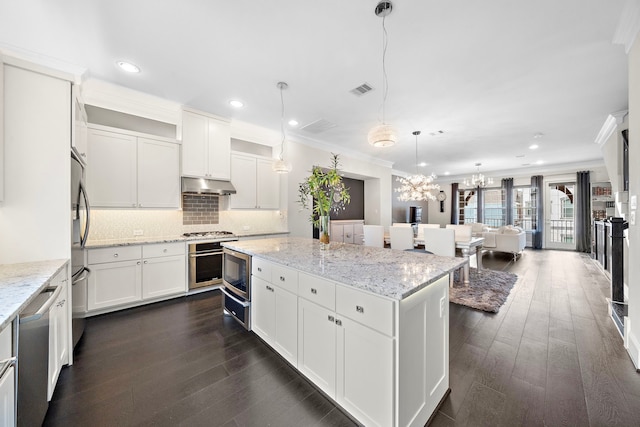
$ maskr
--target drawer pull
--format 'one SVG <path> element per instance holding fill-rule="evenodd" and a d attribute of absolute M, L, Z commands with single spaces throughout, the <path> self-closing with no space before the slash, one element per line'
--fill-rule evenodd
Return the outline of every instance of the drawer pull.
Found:
<path fill-rule="evenodd" d="M 118 257 L 118 253 L 114 253 L 113 257 L 114 256 L 116 259 Z"/>
<path fill-rule="evenodd" d="M 139 261 L 138 260 L 137 265 L 141 265 L 141 262 Z"/>
<path fill-rule="evenodd" d="M 167 251 L 166 247 L 164 250 L 163 248 L 163 252 L 166 253 Z"/>
<path fill-rule="evenodd" d="M 311 293 L 313 294 L 317 294 L 317 290 L 315 288 L 311 288 Z"/>
<path fill-rule="evenodd" d="M 335 322 L 336 325 L 341 326 L 342 326 L 342 321 L 338 319 L 336 319 Z"/>
<path fill-rule="evenodd" d="M 356 311 L 360 313 L 364 313 L 364 308 L 361 306 L 356 306 Z"/>
<path fill-rule="evenodd" d="M 271 287 L 267 285 L 266 288 L 268 290 L 272 292 L 275 290 Z"/>
<path fill-rule="evenodd" d="M 280 280 L 284 282 L 285 281 L 285 277 L 281 276 L 280 275 Z"/>
<path fill-rule="evenodd" d="M 262 272 L 262 268 L 260 267 L 258 267 L 257 270 L 258 272 Z"/>
<path fill-rule="evenodd" d="M 331 322 L 335 322 L 335 320 L 334 316 L 330 315 L 328 315 L 328 320 Z"/>
<path fill-rule="evenodd" d="M 144 264 L 148 264 L 148 261 L 146 260 L 145 259 Z"/>

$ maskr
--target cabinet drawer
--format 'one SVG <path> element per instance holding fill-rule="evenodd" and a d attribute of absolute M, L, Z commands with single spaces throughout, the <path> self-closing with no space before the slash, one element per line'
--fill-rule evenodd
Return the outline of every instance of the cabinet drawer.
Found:
<path fill-rule="evenodd" d="M 303 273 L 299 273 L 298 295 L 306 299 L 322 306 L 332 311 L 335 311 L 335 289 L 336 287 L 334 283 L 321 278 Z"/>
<path fill-rule="evenodd" d="M 146 245 L 142 247 L 142 255 L 144 258 L 161 257 L 166 256 L 185 255 L 185 244 L 181 242 L 178 243 L 166 243 L 158 244 Z"/>
<path fill-rule="evenodd" d="M 268 282 L 272 281 L 271 280 L 271 268 L 272 264 L 271 263 L 260 258 L 252 257 L 252 275 L 260 278 Z"/>
<path fill-rule="evenodd" d="M 298 273 L 296 270 L 276 264 L 272 264 L 271 271 L 272 269 L 271 279 L 271 283 L 282 288 L 294 293 L 297 294 L 298 290 Z"/>
<path fill-rule="evenodd" d="M 336 288 L 336 312 L 369 327 L 389 336 L 393 336 L 394 326 L 394 302 L 386 299 L 354 289 L 339 285 Z"/>
<path fill-rule="evenodd" d="M 104 248 L 92 249 L 88 250 L 88 264 L 96 264 L 119 261 L 133 260 L 140 259 L 142 253 L 141 246 L 137 245 L 132 246 L 121 246 Z"/>

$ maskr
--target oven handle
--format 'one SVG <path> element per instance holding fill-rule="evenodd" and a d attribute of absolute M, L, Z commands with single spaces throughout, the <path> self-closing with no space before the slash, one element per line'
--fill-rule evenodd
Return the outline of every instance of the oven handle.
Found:
<path fill-rule="evenodd" d="M 238 299 L 223 288 L 220 289 L 225 295 L 244 307 L 248 307 L 250 304 L 250 303 L 246 301 L 242 301 Z"/>
<path fill-rule="evenodd" d="M 222 255 L 223 252 L 221 251 L 216 251 L 214 252 L 210 252 L 193 254 L 189 254 L 189 257 L 194 258 L 206 256 L 209 256 Z"/>

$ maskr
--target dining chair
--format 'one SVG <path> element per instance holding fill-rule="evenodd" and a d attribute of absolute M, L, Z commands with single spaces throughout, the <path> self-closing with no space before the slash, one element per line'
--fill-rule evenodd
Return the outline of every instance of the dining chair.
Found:
<path fill-rule="evenodd" d="M 398 226 L 393 226 L 389 228 L 390 235 L 390 239 L 391 249 L 403 250 L 408 249 L 413 249 L 414 245 L 414 236 L 412 227 Z"/>
<path fill-rule="evenodd" d="M 455 241 L 467 241 L 471 240 L 472 234 L 472 229 L 471 225 L 459 224 L 461 225 L 451 224 L 447 224 L 446 227 L 448 229 L 453 229 L 455 233 Z"/>
<path fill-rule="evenodd" d="M 436 255 L 444 256 L 455 257 L 456 253 L 455 232 L 453 228 L 424 228 L 424 242 L 425 250 Z M 450 286 L 453 286 L 453 274 L 450 274 Z"/>
<path fill-rule="evenodd" d="M 364 243 L 365 246 L 384 247 L 384 226 L 380 225 L 363 225 Z"/>
<path fill-rule="evenodd" d="M 392 223 L 392 226 L 395 227 L 412 227 L 412 224 L 410 223 Z"/>
<path fill-rule="evenodd" d="M 420 237 L 424 237 L 424 232 L 422 231 L 426 228 L 440 228 L 440 224 L 437 224 L 428 223 L 424 224 L 418 224 L 417 229 L 417 236 Z"/>

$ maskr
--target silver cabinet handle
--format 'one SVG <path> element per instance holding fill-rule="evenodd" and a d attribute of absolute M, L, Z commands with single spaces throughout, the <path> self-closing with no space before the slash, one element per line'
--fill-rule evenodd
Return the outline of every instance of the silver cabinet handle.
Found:
<path fill-rule="evenodd" d="M 141 262 L 139 261 L 138 260 L 137 265 L 141 265 Z"/>
<path fill-rule="evenodd" d="M 144 264 L 148 264 L 148 261 L 146 260 L 145 259 Z"/>
<path fill-rule="evenodd" d="M 275 290 L 271 287 L 267 285 L 266 288 L 268 290 L 272 292 Z"/>
<path fill-rule="evenodd" d="M 336 325 L 341 326 L 342 326 L 342 321 L 338 319 L 335 320 Z"/>
<path fill-rule="evenodd" d="M 313 294 L 317 294 L 317 290 L 315 288 L 311 288 L 311 293 Z"/>
<path fill-rule="evenodd" d="M 328 320 L 331 322 L 335 322 L 335 320 L 334 316 L 330 315 L 328 315 Z"/>
<path fill-rule="evenodd" d="M 116 259 L 118 257 L 118 253 L 116 253 L 113 255 Z"/>
<path fill-rule="evenodd" d="M 168 251 L 165 247 L 165 249 L 163 249 L 163 252 L 166 253 Z"/>
<path fill-rule="evenodd" d="M 356 311 L 360 313 L 364 313 L 364 308 L 361 306 L 356 306 Z"/>
<path fill-rule="evenodd" d="M 280 280 L 284 282 L 285 281 L 285 277 L 281 276 L 280 275 Z"/>
<path fill-rule="evenodd" d="M 257 271 L 260 272 L 262 272 L 262 268 L 258 267 L 257 266 Z"/>

